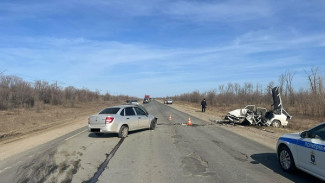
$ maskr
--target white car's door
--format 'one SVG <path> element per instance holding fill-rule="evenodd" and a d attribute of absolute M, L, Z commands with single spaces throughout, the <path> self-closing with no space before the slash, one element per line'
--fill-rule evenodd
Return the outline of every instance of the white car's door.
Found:
<path fill-rule="evenodd" d="M 325 125 L 321 125 L 308 131 L 307 130 L 308 138 L 302 138 L 298 143 L 297 149 L 298 159 L 299 163 L 302 168 L 307 170 L 311 172 L 312 173 L 325 177 Z"/>
<path fill-rule="evenodd" d="M 125 120 L 129 127 L 129 131 L 135 130 L 139 129 L 138 118 L 133 108 L 134 107 L 126 107 L 125 110 L 125 117 L 124 115 Z"/>
<path fill-rule="evenodd" d="M 148 115 L 147 117 L 145 110 L 144 112 L 141 108 L 137 107 L 134 107 L 135 111 L 136 111 L 139 122 L 139 128 L 143 129 L 144 128 L 148 128 L 149 126 L 149 120 Z"/>

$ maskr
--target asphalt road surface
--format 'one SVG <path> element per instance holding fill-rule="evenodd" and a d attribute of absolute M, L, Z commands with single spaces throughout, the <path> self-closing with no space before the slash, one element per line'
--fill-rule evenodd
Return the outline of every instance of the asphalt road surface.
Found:
<path fill-rule="evenodd" d="M 145 183 L 162 183 L 173 182 L 185 183 L 214 182 L 245 183 L 264 182 L 319 182 L 321 181 L 305 173 L 287 174 L 280 169 L 274 150 L 243 137 L 191 116 L 192 127 L 186 125 L 189 115 L 176 110 L 169 106 L 153 101 L 145 106 L 149 112 L 158 118 L 158 126 L 154 131 L 146 130 L 131 132 L 127 138 L 119 139 L 116 134 L 110 134 L 100 137 L 88 132 L 86 127 L 80 129 L 40 146 L 19 154 L 0 162 L 0 182 L 6 183 L 17 182 L 77 182 L 126 183 L 130 182 Z M 167 119 L 171 113 L 172 120 Z"/>

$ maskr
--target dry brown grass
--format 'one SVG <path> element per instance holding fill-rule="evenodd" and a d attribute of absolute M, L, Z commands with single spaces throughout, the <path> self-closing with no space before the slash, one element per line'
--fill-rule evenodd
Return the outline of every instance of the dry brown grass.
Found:
<path fill-rule="evenodd" d="M 98 112 L 105 107 L 118 104 L 122 102 L 114 101 L 106 101 L 104 102 L 95 102 L 84 104 L 76 104 L 75 103 L 73 107 L 69 106 L 56 106 L 45 104 L 38 104 L 33 108 L 27 109 L 25 108 L 15 109 L 4 111 L 0 111 L 0 127 L 0 141 L 6 140 L 33 133 L 42 131 L 62 125 L 69 123 L 69 121 L 81 116 L 85 116 L 85 117 Z M 88 121 L 84 121 L 85 125 L 87 125 Z"/>
<path fill-rule="evenodd" d="M 86 104 L 75 104 L 73 106 L 56 106 L 39 103 L 33 108 L 28 109 L 24 108 L 4 111 L 0 111 L 0 141 L 8 140 L 28 134 L 40 132 L 52 128 L 69 123 L 69 122 L 78 117 L 82 116 L 86 117 L 97 112 L 105 107 L 124 103 L 119 101 L 107 101 L 103 102 L 94 102 Z M 276 131 L 283 131 L 284 133 L 296 131 L 302 131 L 322 122 L 322 119 L 312 119 L 307 116 L 293 116 L 293 119 L 289 121 L 289 126 L 284 129 L 279 129 Z M 244 106 L 233 105 L 235 106 L 219 106 L 215 107 L 207 106 L 206 114 L 212 115 L 216 117 L 215 119 L 221 119 L 230 111 Z M 200 104 L 181 101 L 177 101 L 177 104 L 185 106 L 195 111 L 200 112 L 201 108 Z M 87 125 L 87 121 L 83 122 Z"/>

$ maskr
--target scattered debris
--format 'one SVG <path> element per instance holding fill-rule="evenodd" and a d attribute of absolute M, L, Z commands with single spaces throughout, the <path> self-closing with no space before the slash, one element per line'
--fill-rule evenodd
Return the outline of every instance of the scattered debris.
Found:
<path fill-rule="evenodd" d="M 282 126 L 287 126 L 289 121 L 292 117 L 283 109 L 282 105 L 282 101 L 280 96 L 279 87 L 274 87 L 272 90 L 273 104 L 270 106 L 273 106 L 273 110 L 269 111 L 268 112 L 266 108 L 258 107 L 254 106 L 256 105 L 248 105 L 243 109 L 237 109 L 229 112 L 225 117 L 223 123 L 229 123 L 245 125 L 271 126 L 278 128 Z"/>

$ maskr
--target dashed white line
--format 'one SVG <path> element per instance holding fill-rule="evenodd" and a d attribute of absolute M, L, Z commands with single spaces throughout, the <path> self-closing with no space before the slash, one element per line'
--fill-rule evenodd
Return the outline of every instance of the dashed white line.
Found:
<path fill-rule="evenodd" d="M 70 139 L 88 130 L 84 130 L 72 136 L 65 139 L 65 141 Z"/>
<path fill-rule="evenodd" d="M 2 170 L 0 170 L 0 174 L 1 173 L 6 170 L 11 168 L 13 167 L 8 166 L 10 167 L 7 167 Z"/>

